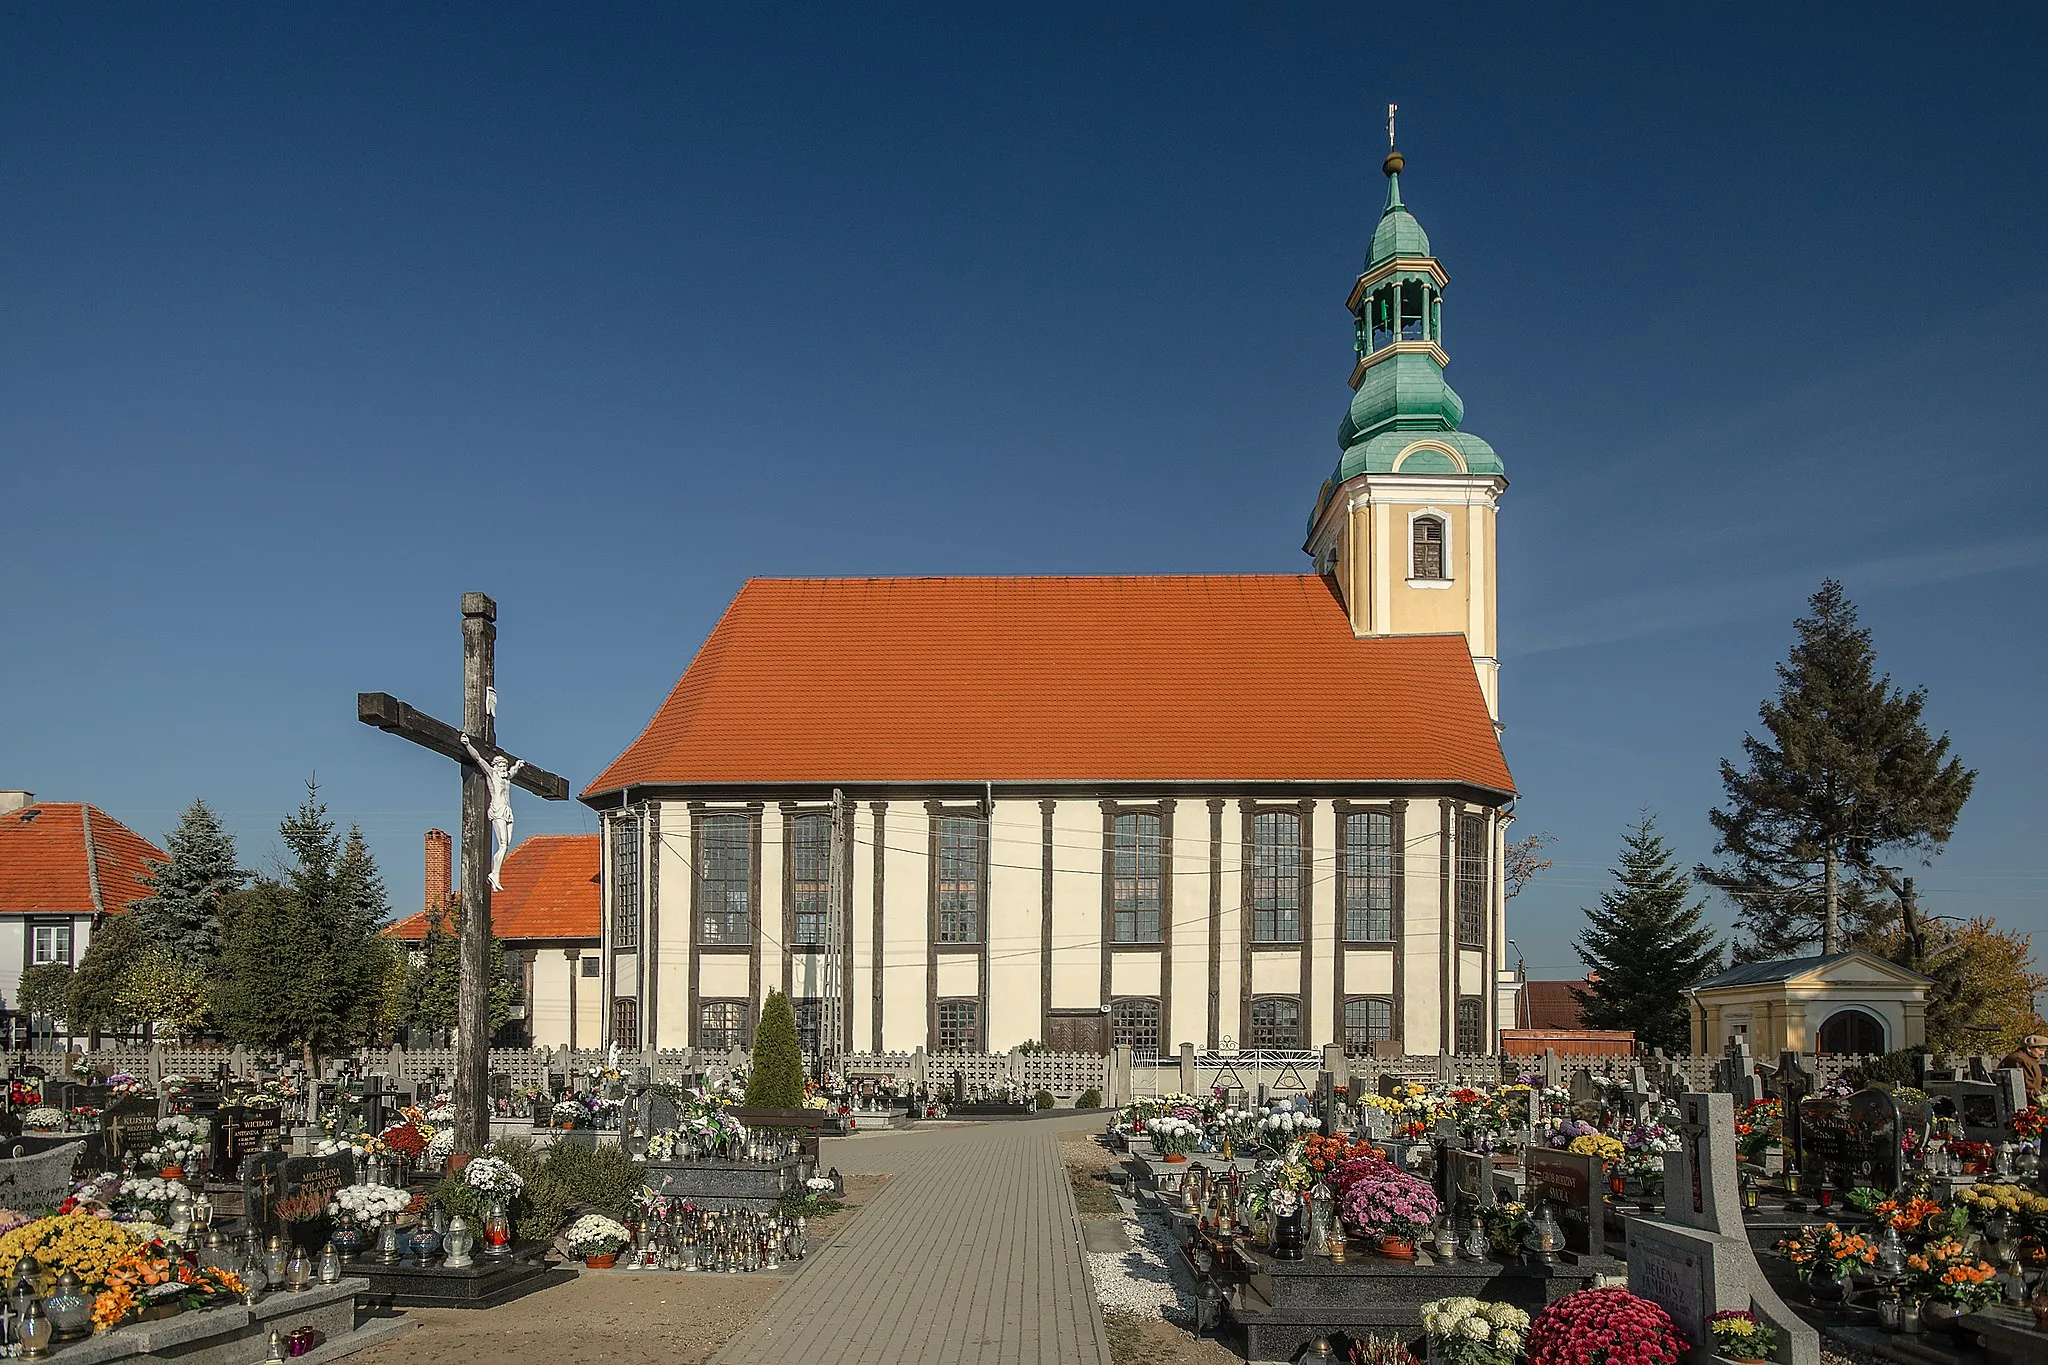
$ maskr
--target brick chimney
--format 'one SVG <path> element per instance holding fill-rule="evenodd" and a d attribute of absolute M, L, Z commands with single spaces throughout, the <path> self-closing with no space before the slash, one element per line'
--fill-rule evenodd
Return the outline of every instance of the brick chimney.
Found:
<path fill-rule="evenodd" d="M 448 833 L 437 829 L 429 829 L 424 836 L 425 871 L 423 908 L 428 910 L 453 904 L 452 877 L 452 839 Z"/>

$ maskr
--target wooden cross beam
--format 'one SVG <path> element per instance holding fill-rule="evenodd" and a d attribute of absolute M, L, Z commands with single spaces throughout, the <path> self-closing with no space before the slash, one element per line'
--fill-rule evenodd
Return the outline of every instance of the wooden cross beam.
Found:
<path fill-rule="evenodd" d="M 502 755 L 511 767 L 517 760 L 495 744 L 494 687 L 495 603 L 484 593 L 464 593 L 461 601 L 464 654 L 464 713 L 459 730 L 383 693 L 358 693 L 358 720 L 406 739 L 461 764 L 462 786 L 460 973 L 455 1097 L 457 1150 L 480 1154 L 488 1140 L 489 946 L 491 936 L 492 800 L 490 781 L 466 746 L 473 746 L 486 765 Z M 525 764 L 511 774 L 512 783 L 548 800 L 567 800 L 569 786 L 562 776 Z"/>
<path fill-rule="evenodd" d="M 357 693 L 358 721 L 400 736 L 441 755 L 462 763 L 469 759 L 462 746 L 463 732 L 383 692 Z M 512 777 L 514 784 L 546 800 L 566 800 L 569 796 L 567 779 L 526 762 Z M 491 743 L 472 737 L 472 741 L 487 759 L 501 755 L 514 762 L 517 757 Z"/>

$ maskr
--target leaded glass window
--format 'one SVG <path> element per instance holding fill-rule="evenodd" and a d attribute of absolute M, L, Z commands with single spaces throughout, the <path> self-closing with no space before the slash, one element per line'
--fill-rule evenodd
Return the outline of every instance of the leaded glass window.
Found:
<path fill-rule="evenodd" d="M 792 819 L 790 853 L 792 869 L 793 947 L 824 947 L 827 941 L 828 905 L 830 890 L 830 857 L 831 817 L 825 814 L 803 814 Z"/>
<path fill-rule="evenodd" d="M 1374 1042 L 1393 1039 L 1393 1004 L 1390 999 L 1375 997 L 1357 997 L 1346 1000 L 1344 1010 L 1344 1043 L 1348 1053 L 1367 1054 Z"/>
<path fill-rule="evenodd" d="M 640 1047 L 638 1010 L 637 999 L 632 997 L 616 997 L 613 1002 L 613 1020 L 612 1043 L 624 1050 L 636 1050 Z"/>
<path fill-rule="evenodd" d="M 1127 998 L 1113 1001 L 1111 1016 L 1111 1037 L 1113 1046 L 1129 1046 L 1138 1055 L 1158 1055 L 1161 1049 L 1160 1002 L 1152 998 Z"/>
<path fill-rule="evenodd" d="M 1296 812 L 1262 812 L 1254 815 L 1252 858 L 1252 935 L 1255 943 L 1299 943 L 1302 880 L 1301 855 L 1301 817 Z"/>
<path fill-rule="evenodd" d="M 937 883 L 939 943 L 966 944 L 982 942 L 986 824 L 980 816 L 943 816 L 939 818 L 939 861 Z"/>
<path fill-rule="evenodd" d="M 1301 1046 L 1299 998 L 1290 996 L 1270 996 L 1257 998 L 1251 1003 L 1249 1045 L 1255 1049 L 1294 1049 Z"/>
<path fill-rule="evenodd" d="M 697 1046 L 704 1049 L 720 1051 L 743 1048 L 746 1005 L 737 1001 L 713 1001 L 700 1004 Z"/>
<path fill-rule="evenodd" d="M 819 1052 L 823 1011 L 823 1002 L 817 999 L 797 999 L 792 1002 L 800 1049 L 806 1055 L 815 1055 Z"/>
<path fill-rule="evenodd" d="M 1474 1056 L 1488 1051 L 1483 1038 L 1483 1022 L 1482 1003 L 1478 997 L 1462 997 L 1457 1002 L 1455 1015 L 1456 1031 L 1456 1050 L 1459 1055 Z"/>
<path fill-rule="evenodd" d="M 1392 942 L 1393 936 L 1394 882 L 1393 818 L 1385 812 L 1351 812 L 1344 820 L 1345 868 L 1343 883 L 1345 939 L 1352 942 Z"/>
<path fill-rule="evenodd" d="M 699 937 L 706 945 L 744 945 L 752 942 L 752 821 L 743 815 L 706 816 L 702 822 L 703 845 L 700 861 Z"/>
<path fill-rule="evenodd" d="M 1157 943 L 1161 936 L 1161 906 L 1162 848 L 1160 816 L 1152 814 L 1124 814 L 1114 817 L 1113 879 L 1114 937 L 1119 943 Z"/>
<path fill-rule="evenodd" d="M 1485 819 L 1475 815 L 1461 815 L 1456 822 L 1456 913 L 1458 941 L 1461 947 L 1484 948 L 1486 942 L 1488 865 L 1490 861 Z"/>
<path fill-rule="evenodd" d="M 940 1053 L 977 1052 L 981 1050 L 980 1020 L 980 1002 L 976 999 L 942 999 L 936 1005 L 938 1035 L 935 1050 Z"/>
<path fill-rule="evenodd" d="M 612 941 L 615 949 L 632 950 L 637 948 L 641 915 L 641 847 L 640 824 L 637 818 L 623 817 L 611 821 L 611 841 Z"/>

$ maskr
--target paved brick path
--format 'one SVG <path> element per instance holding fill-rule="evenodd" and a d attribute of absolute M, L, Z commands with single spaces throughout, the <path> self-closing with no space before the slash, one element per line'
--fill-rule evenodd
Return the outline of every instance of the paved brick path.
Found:
<path fill-rule="evenodd" d="M 1058 1147 L 1056 1120 L 980 1124 L 828 1142 L 823 1161 L 846 1172 L 890 1172 L 894 1177 L 715 1360 L 725 1365 L 890 1365 L 913 1362 L 989 1361 L 1009 1365 L 1110 1365 L 1102 1324 L 1084 1271 L 1074 1206 Z"/>

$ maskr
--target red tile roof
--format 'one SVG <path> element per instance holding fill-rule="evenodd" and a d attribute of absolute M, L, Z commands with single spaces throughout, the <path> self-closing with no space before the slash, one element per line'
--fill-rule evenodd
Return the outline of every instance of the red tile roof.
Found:
<path fill-rule="evenodd" d="M 638 784 L 1036 781 L 1349 781 L 1460 782 L 1507 793 L 1513 786 L 1462 635 L 1358 639 L 1325 581 L 1313 575 L 1255 576 L 751 580 L 743 587 L 643 734 L 586 789 L 586 797 Z"/>
<path fill-rule="evenodd" d="M 1529 980 L 1524 983 L 1524 1005 L 1522 1027 L 1534 1030 L 1582 1030 L 1587 1027 L 1577 992 L 1591 992 L 1591 982 L 1587 978 L 1567 981 L 1547 981 Z"/>
<path fill-rule="evenodd" d="M 534 835 L 521 842 L 507 856 L 500 875 L 505 890 L 492 894 L 492 924 L 500 940 L 600 938 L 599 837 L 595 834 L 576 835 Z M 392 937 L 416 941 L 425 938 L 428 917 L 424 909 L 385 930 Z"/>
<path fill-rule="evenodd" d="M 164 860 L 165 852 L 97 808 L 79 803 L 44 802 L 0 816 L 0 914 L 35 915 L 88 915 L 101 908 L 110 913 L 126 912 L 132 902 L 150 894 L 143 880 L 148 859 Z M 96 868 L 100 904 L 93 902 L 93 875 Z M 88 858 L 87 837 L 88 822 L 93 855 Z"/>

